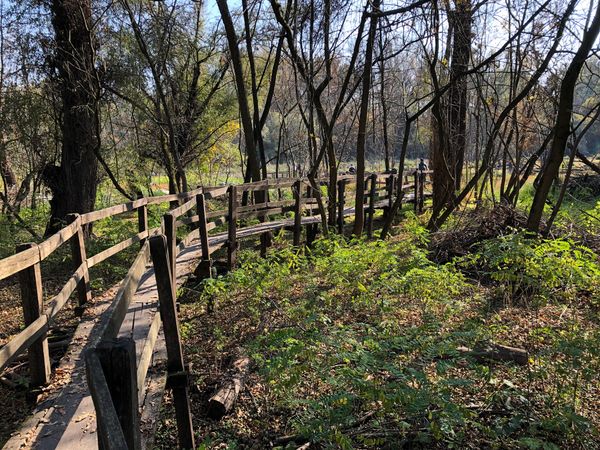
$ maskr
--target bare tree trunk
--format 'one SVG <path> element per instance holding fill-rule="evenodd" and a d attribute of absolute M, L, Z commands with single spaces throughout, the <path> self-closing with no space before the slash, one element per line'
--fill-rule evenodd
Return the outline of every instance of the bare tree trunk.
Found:
<path fill-rule="evenodd" d="M 227 0 L 217 0 L 217 4 L 223 21 L 231 57 L 231 62 L 234 72 L 241 121 L 243 130 L 245 147 L 247 158 L 247 170 L 245 176 L 245 181 L 258 181 L 261 179 L 259 162 L 254 139 L 254 129 L 248 103 L 243 73 L 243 65 L 238 46 L 239 40 L 236 33 L 227 2 Z"/>
<path fill-rule="evenodd" d="M 371 15 L 367 41 L 366 46 L 365 57 L 362 80 L 362 90 L 360 110 L 358 126 L 357 149 L 357 172 L 356 185 L 354 235 L 359 236 L 362 234 L 364 226 L 364 202 L 365 180 L 365 158 L 366 136 L 367 119 L 369 102 L 369 94 L 371 87 L 372 71 L 373 51 L 378 19 L 376 15 Z M 380 0 L 374 0 L 372 5 L 374 11 L 379 10 Z"/>
<path fill-rule="evenodd" d="M 453 41 L 452 47 L 450 71 L 450 80 L 451 86 L 440 110 L 445 112 L 434 113 L 437 128 L 445 124 L 444 133 L 440 132 L 436 138 L 440 140 L 434 146 L 434 169 L 436 173 L 434 183 L 434 203 L 436 210 L 451 201 L 460 188 L 466 148 L 467 87 L 467 78 L 462 75 L 467 71 L 471 52 L 471 31 L 472 13 L 470 0 L 455 0 L 455 9 L 448 12 L 451 24 Z"/>
<path fill-rule="evenodd" d="M 544 207 L 552 185 L 558 175 L 563 159 L 568 139 L 571 133 L 571 123 L 574 95 L 574 91 L 579 75 L 600 32 L 600 2 L 596 7 L 593 20 L 590 26 L 585 32 L 580 46 L 573 58 L 566 72 L 561 84 L 558 110 L 554 130 L 554 136 L 547 161 L 538 184 L 528 218 L 527 227 L 530 231 L 538 232 L 541 223 Z"/>

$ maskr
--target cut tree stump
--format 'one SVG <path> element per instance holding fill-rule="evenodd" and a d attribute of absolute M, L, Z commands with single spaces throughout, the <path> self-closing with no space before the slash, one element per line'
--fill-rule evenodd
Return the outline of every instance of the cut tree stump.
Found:
<path fill-rule="evenodd" d="M 234 361 L 232 369 L 233 373 L 230 379 L 222 383 L 222 387 L 209 399 L 208 408 L 208 416 L 213 419 L 219 420 L 233 409 L 233 407 L 243 387 L 244 383 L 250 364 L 250 359 L 246 356 L 240 356 Z"/>
<path fill-rule="evenodd" d="M 457 351 L 472 357 L 478 361 L 487 360 L 492 360 L 509 361 L 514 362 L 520 365 L 527 365 L 529 360 L 528 352 L 524 349 L 511 347 L 493 343 L 479 345 L 472 349 L 465 347 L 458 347 Z"/>

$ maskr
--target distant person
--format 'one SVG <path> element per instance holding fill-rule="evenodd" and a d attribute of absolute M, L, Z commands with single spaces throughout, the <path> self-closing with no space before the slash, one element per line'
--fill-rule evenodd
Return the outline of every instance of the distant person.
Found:
<path fill-rule="evenodd" d="M 420 158 L 420 160 L 418 166 L 418 170 L 421 171 L 426 171 L 428 168 L 426 163 L 425 163 L 423 158 Z"/>
<path fill-rule="evenodd" d="M 352 166 L 350 166 L 348 172 L 349 174 L 354 175 L 356 174 L 356 169 Z"/>

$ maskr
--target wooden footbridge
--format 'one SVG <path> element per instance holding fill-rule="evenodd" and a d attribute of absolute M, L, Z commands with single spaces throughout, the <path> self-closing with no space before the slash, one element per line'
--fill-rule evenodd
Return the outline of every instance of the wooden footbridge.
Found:
<path fill-rule="evenodd" d="M 271 232 L 282 229 L 293 231 L 295 245 L 300 244 L 303 226 L 309 243 L 314 238 L 321 220 L 319 206 L 327 208 L 327 202 L 305 179 L 277 179 L 232 186 L 199 189 L 183 194 L 146 198 L 81 215 L 73 214 L 65 227 L 42 243 L 18 245 L 16 254 L 0 261 L 0 280 L 15 275 L 19 280 L 25 328 L 0 349 L 0 371 L 4 371 L 21 355 L 27 353 L 31 386 L 49 386 L 30 417 L 13 434 L 4 447 L 10 449 L 34 448 L 39 449 L 69 448 L 140 449 L 151 444 L 165 388 L 172 389 L 181 448 L 195 448 L 188 393 L 188 371 L 183 358 L 176 308 L 176 290 L 193 274 L 200 277 L 211 276 L 214 253 L 221 249 L 226 250 L 229 269 L 235 266 L 240 240 L 261 237 L 262 249 L 269 245 Z M 376 208 L 387 214 L 396 196 L 400 195 L 420 209 L 427 194 L 424 190 L 426 175 L 415 173 L 413 181 L 405 177 L 401 184 L 395 174 L 371 174 L 366 178 L 365 207 L 367 230 L 371 233 Z M 84 237 L 85 226 L 113 216 L 130 221 L 137 215 L 138 233 L 99 253 L 89 256 Z M 124 280 L 102 296 L 91 298 L 90 269 L 136 243 L 141 247 Z M 59 313 L 75 297 L 83 314 L 69 346 L 56 369 L 51 373 L 47 336 Z M 73 273 L 57 295 L 45 300 L 40 263 L 67 242 L 71 249 Z M 346 216 L 354 215 L 354 209 L 345 205 L 345 197 L 357 180 L 351 175 L 338 178 L 339 201 L 336 207 L 337 225 L 341 230 Z M 161 204 L 176 205 L 163 216 L 160 228 L 148 229 L 148 207 Z"/>

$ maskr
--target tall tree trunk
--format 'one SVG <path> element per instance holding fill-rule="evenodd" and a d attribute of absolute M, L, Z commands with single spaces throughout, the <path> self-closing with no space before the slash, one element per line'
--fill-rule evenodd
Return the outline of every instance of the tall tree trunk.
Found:
<path fill-rule="evenodd" d="M 55 64 L 58 72 L 62 104 L 62 147 L 60 167 L 56 170 L 45 169 L 56 176 L 48 178 L 53 197 L 51 201 L 51 217 L 46 230 L 46 234 L 56 231 L 69 213 L 85 213 L 93 210 L 96 196 L 98 162 L 94 151 L 100 147 L 100 140 L 95 127 L 98 111 L 96 96 L 99 90 L 98 81 L 94 76 L 94 38 L 92 33 L 91 0 L 52 0 L 50 6 L 56 42 Z"/>
<path fill-rule="evenodd" d="M 364 202 L 365 180 L 365 159 L 366 133 L 369 98 L 369 94 L 371 87 L 373 52 L 378 19 L 376 15 L 371 15 L 368 36 L 366 44 L 365 58 L 362 81 L 362 92 L 358 126 L 357 147 L 357 171 L 356 186 L 354 234 L 359 237 L 362 234 L 364 226 Z M 375 13 L 379 8 L 380 0 L 373 0 L 373 7 Z"/>
<path fill-rule="evenodd" d="M 245 181 L 258 181 L 261 179 L 258 155 L 256 149 L 254 137 L 254 128 L 248 102 L 245 83 L 244 82 L 243 67 L 238 44 L 239 40 L 228 7 L 227 0 L 216 0 L 223 22 L 228 43 L 235 80 L 241 120 L 243 130 L 245 147 L 247 158 L 247 171 L 245 177 Z"/>
<path fill-rule="evenodd" d="M 545 204 L 554 181 L 557 177 L 564 157 L 566 147 L 571 131 L 571 126 L 574 92 L 580 73 L 600 32 L 600 2 L 596 7 L 596 11 L 591 25 L 584 33 L 582 41 L 567 70 L 561 84 L 559 102 L 554 131 L 554 135 L 548 158 L 545 165 L 538 185 L 535 194 L 528 218 L 527 227 L 530 231 L 539 231 L 541 221 Z"/>
<path fill-rule="evenodd" d="M 460 188 L 466 148 L 467 89 L 467 77 L 462 76 L 468 68 L 471 52 L 472 33 L 471 29 L 472 21 L 472 13 L 471 0 L 455 0 L 455 10 L 453 14 L 454 26 L 454 38 L 451 69 L 451 79 L 458 79 L 452 85 L 449 91 L 449 142 L 454 151 L 454 161 L 453 171 L 455 190 Z"/>
<path fill-rule="evenodd" d="M 451 23 L 453 39 L 450 69 L 450 79 L 451 85 L 447 95 L 443 100 L 442 114 L 434 115 L 438 128 L 442 120 L 446 123 L 445 132 L 436 137 L 441 140 L 434 145 L 434 169 L 437 173 L 434 182 L 434 207 L 438 209 L 452 200 L 460 188 L 466 148 L 467 87 L 467 77 L 462 75 L 467 71 L 471 52 L 471 33 L 472 15 L 471 0 L 455 0 L 455 7 L 453 11 L 449 11 L 449 19 Z"/>

